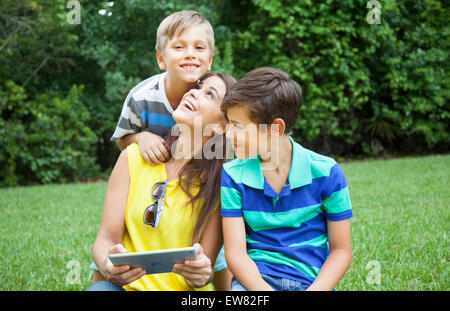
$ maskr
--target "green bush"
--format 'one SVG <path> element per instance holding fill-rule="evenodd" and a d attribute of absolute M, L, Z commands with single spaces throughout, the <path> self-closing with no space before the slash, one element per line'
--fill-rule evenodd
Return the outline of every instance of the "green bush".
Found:
<path fill-rule="evenodd" d="M 295 138 L 307 147 L 323 153 L 348 157 L 372 156 L 384 153 L 403 154 L 447 152 L 450 146 L 449 123 L 449 44 L 448 3 L 435 0 L 379 0 L 381 7 L 380 24 L 368 24 L 366 17 L 371 10 L 366 7 L 368 1 L 344 0 L 339 1 L 255 0 L 238 1 L 200 0 L 138 0 L 128 1 L 80 0 L 81 24 L 71 25 L 66 19 L 68 12 L 66 0 L 2 0 L 0 4 L 0 26 L 4 35 L 0 37 L 0 185 L 10 185 L 67 181 L 107 173 L 116 161 L 119 150 L 110 138 L 115 128 L 126 95 L 137 83 L 159 72 L 155 58 L 156 29 L 163 18 L 173 12 L 191 8 L 202 13 L 214 27 L 216 43 L 213 70 L 233 74 L 237 79 L 256 67 L 269 66 L 283 69 L 303 87 L 304 103 L 293 133 Z M 101 8 L 109 14 L 98 14 Z"/>
<path fill-rule="evenodd" d="M 2 118 L 0 118 L 0 160 L 2 164 L 0 174 L 0 184 L 10 186 L 35 182 L 44 183 L 73 181 L 99 174 L 98 167 L 95 163 L 96 159 L 92 148 L 96 141 L 96 136 L 88 126 L 91 115 L 81 103 L 83 86 L 73 86 L 65 98 L 62 98 L 61 94 L 50 92 L 41 94 L 32 101 L 27 101 L 28 97 L 23 88 L 9 80 L 0 90 L 0 110 Z"/>
<path fill-rule="evenodd" d="M 379 1 L 381 8 L 380 24 L 369 24 L 366 19 L 369 12 L 365 2 L 351 0 L 335 1 L 280 1 L 255 0 L 247 4 L 246 15 L 239 15 L 239 21 L 229 16 L 225 22 L 230 23 L 236 36 L 232 47 L 236 56 L 234 65 L 241 75 L 255 67 L 268 66 L 277 67 L 287 71 L 304 89 L 304 104 L 296 125 L 295 135 L 304 143 L 324 152 L 344 155 L 353 154 L 371 155 L 386 149 L 392 152 L 415 152 L 423 150 L 448 151 L 450 138 L 448 129 L 449 117 L 449 75 L 449 45 L 448 6 L 438 1 Z M 240 8 L 229 8 L 228 16 L 238 15 Z"/>

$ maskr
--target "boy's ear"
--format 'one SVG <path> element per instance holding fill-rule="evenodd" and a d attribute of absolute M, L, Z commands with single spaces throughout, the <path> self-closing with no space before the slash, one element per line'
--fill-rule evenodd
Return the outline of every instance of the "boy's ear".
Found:
<path fill-rule="evenodd" d="M 160 70 L 166 70 L 166 65 L 164 61 L 163 53 L 161 53 L 157 48 L 156 53 L 156 59 Z"/>
<path fill-rule="evenodd" d="M 207 71 L 211 71 L 212 62 L 213 60 L 213 56 L 210 56 L 208 67 Z"/>
<path fill-rule="evenodd" d="M 284 120 L 280 118 L 275 118 L 270 126 L 270 133 L 272 136 L 276 136 L 280 137 L 281 136 L 285 133 L 286 127 Z"/>

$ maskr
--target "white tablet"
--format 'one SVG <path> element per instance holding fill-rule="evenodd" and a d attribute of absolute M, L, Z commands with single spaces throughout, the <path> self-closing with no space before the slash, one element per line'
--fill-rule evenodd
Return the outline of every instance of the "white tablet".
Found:
<path fill-rule="evenodd" d="M 141 252 L 134 252 L 118 254 L 110 254 L 108 257 L 114 265 L 128 264 L 132 267 L 141 267 L 149 274 L 172 272 L 173 267 L 175 263 L 182 263 L 188 259 L 194 259 L 197 257 L 195 247 L 186 247 L 184 248 L 175 248 Z"/>

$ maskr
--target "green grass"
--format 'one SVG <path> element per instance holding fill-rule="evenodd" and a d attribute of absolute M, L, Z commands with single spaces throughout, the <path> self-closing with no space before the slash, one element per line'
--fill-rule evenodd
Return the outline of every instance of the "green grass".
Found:
<path fill-rule="evenodd" d="M 450 290 L 449 265 L 449 223 L 450 193 L 449 189 L 450 155 L 440 156 L 346 163 L 342 167 L 347 177 L 354 213 L 352 224 L 353 260 L 351 266 L 338 286 L 339 290 Z M 373 276 L 375 272 L 371 262 L 376 261 L 380 271 L 379 285 Z"/>
<path fill-rule="evenodd" d="M 449 265 L 449 221 L 450 193 L 449 189 L 450 155 L 347 163 L 342 164 L 349 185 L 354 214 L 352 221 L 353 263 L 336 289 L 340 290 L 450 290 Z M 90 284 L 91 274 L 89 267 L 91 260 L 91 248 L 98 229 L 106 184 L 105 182 L 82 184 L 52 185 L 0 189 L 1 238 L 0 243 L 0 290 L 83 290 Z"/>
<path fill-rule="evenodd" d="M 102 183 L 51 185 L 0 189 L 0 212 L 2 223 L 0 234 L 3 238 L 0 241 L 0 277 L 2 281 L 0 285 L 0 290 L 78 290 L 85 289 L 90 281 L 91 248 L 97 234 L 106 185 Z M 75 265 L 70 267 L 71 260 Z"/>

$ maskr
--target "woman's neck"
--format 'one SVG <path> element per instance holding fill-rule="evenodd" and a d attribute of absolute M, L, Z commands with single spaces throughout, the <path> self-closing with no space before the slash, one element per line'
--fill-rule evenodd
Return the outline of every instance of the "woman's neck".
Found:
<path fill-rule="evenodd" d="M 196 155 L 204 156 L 203 155 L 202 151 L 204 143 L 210 138 L 208 137 L 203 137 L 201 142 L 194 139 L 194 133 L 193 129 L 187 128 L 183 130 L 180 129 L 180 134 L 177 140 L 173 144 L 171 150 L 171 157 L 166 163 L 167 176 L 169 180 L 176 178 L 185 165 L 187 165 L 192 159 L 197 158 Z"/>

